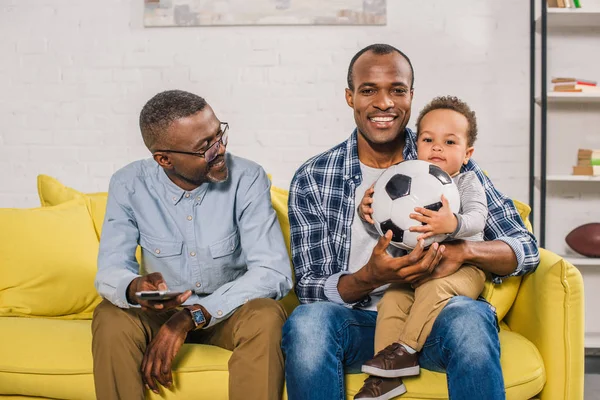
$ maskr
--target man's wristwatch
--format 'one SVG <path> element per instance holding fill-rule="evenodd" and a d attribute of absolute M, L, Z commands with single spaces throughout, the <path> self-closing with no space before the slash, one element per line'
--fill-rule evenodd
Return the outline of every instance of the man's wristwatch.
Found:
<path fill-rule="evenodd" d="M 206 319 L 203 312 L 202 313 L 202 308 L 197 306 L 191 306 L 187 307 L 184 308 L 190 312 L 195 329 L 203 327 L 206 323 Z"/>

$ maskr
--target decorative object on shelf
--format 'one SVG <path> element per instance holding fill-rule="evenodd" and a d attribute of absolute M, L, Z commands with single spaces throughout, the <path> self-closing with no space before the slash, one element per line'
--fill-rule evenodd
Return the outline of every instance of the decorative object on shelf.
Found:
<path fill-rule="evenodd" d="M 565 238 L 566 242 L 571 249 L 580 254 L 587 257 L 600 257 L 600 223 L 589 223 L 580 226 L 572 230 Z"/>
<path fill-rule="evenodd" d="M 581 4 L 580 0 L 547 0 L 548 7 L 553 8 L 581 8 Z"/>
<path fill-rule="evenodd" d="M 600 93 L 600 87 L 598 87 L 596 81 L 587 80 L 576 78 L 572 78 L 559 77 L 551 79 L 554 86 L 553 91 L 558 92 L 575 92 L 596 93 Z"/>
<path fill-rule="evenodd" d="M 367 1 L 345 0 L 338 0 L 334 2 L 318 0 L 306 0 L 302 1 L 286 0 L 144 0 L 144 26 L 149 27 L 182 26 L 238 25 L 386 25 L 386 0 L 371 0 Z"/>
<path fill-rule="evenodd" d="M 573 167 L 573 175 L 600 176 L 600 150 L 582 149 L 578 149 L 578 160 L 577 165 Z"/>

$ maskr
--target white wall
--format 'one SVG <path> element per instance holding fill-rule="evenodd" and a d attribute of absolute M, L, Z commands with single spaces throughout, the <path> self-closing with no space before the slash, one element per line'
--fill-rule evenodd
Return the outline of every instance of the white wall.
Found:
<path fill-rule="evenodd" d="M 136 123 L 141 106 L 156 92 L 179 87 L 206 97 L 221 119 L 231 123 L 230 151 L 261 163 L 279 186 L 287 187 L 296 168 L 307 158 L 344 140 L 354 127 L 351 111 L 344 102 L 345 75 L 350 59 L 358 49 L 375 42 L 387 42 L 405 51 L 412 59 L 416 72 L 412 126 L 419 110 L 435 95 L 455 94 L 467 101 L 477 112 L 481 131 L 474 158 L 487 170 L 499 188 L 512 197 L 527 201 L 528 145 L 529 4 L 522 0 L 470 0 L 388 1 L 388 25 L 383 27 L 335 27 L 323 26 L 143 28 L 142 1 L 107 0 L 100 2 L 65 0 L 0 0 L 0 208 L 37 206 L 35 179 L 38 173 L 50 174 L 82 192 L 106 190 L 111 173 L 131 161 L 148 156 Z"/>

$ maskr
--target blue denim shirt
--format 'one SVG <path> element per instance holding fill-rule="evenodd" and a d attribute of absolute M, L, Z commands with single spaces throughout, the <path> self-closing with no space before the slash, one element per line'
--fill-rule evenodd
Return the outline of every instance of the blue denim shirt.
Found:
<path fill-rule="evenodd" d="M 161 272 L 169 289 L 175 291 L 192 290 L 193 294 L 185 304 L 202 304 L 212 316 L 210 326 L 227 318 L 237 307 L 254 298 L 283 298 L 292 287 L 290 262 L 279 223 L 271 204 L 269 179 L 262 168 L 253 162 L 227 153 L 226 160 L 229 170 L 229 178 L 223 183 L 206 183 L 191 191 L 186 191 L 175 185 L 153 159 L 137 161 L 116 172 L 110 182 L 107 207 L 100 243 L 96 287 L 100 295 L 122 308 L 131 307 L 126 298 L 126 289 L 133 279 L 145 273 Z M 142 250 L 142 270 L 136 260 L 135 254 L 138 244 Z"/>

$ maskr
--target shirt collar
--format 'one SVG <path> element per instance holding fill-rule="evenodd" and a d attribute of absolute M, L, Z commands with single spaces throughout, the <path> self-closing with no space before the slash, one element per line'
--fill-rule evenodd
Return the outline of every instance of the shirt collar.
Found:
<path fill-rule="evenodd" d="M 207 191 L 209 184 L 208 182 L 203 184 L 191 191 L 186 191 L 181 188 L 171 181 L 162 167 L 158 166 L 159 170 L 158 174 L 159 176 L 159 180 L 165 189 L 165 195 L 167 196 L 167 200 L 173 204 L 173 205 L 177 205 L 183 198 L 196 197 L 203 197 L 204 193 Z"/>
<path fill-rule="evenodd" d="M 346 148 L 346 156 L 344 160 L 344 180 L 354 180 L 357 185 L 359 185 L 361 181 L 361 174 L 359 160 L 358 156 L 357 141 L 357 129 L 355 129 L 347 141 Z"/>
<path fill-rule="evenodd" d="M 411 129 L 405 127 L 405 145 L 403 151 L 403 156 L 404 160 L 412 160 L 417 158 L 417 154 L 416 135 Z"/>

